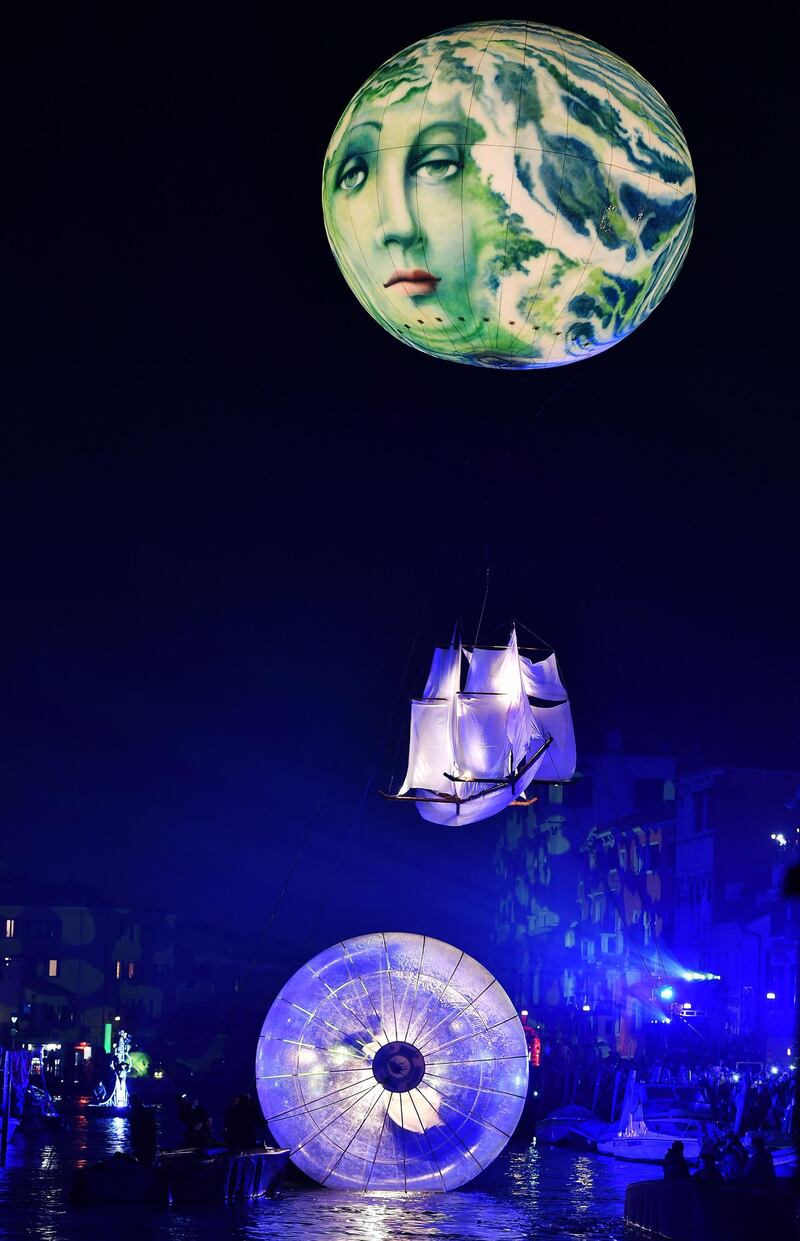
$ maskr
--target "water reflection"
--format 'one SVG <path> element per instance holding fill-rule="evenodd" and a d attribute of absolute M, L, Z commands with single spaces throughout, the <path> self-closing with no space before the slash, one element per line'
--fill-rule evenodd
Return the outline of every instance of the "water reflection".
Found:
<path fill-rule="evenodd" d="M 432 1236 L 447 1241 L 557 1241 L 622 1241 L 626 1234 L 621 1216 L 626 1184 L 652 1175 L 652 1170 L 593 1156 L 530 1146 L 509 1149 L 472 1185 L 451 1194 L 362 1194 L 303 1187 L 288 1182 L 275 1199 L 226 1207 L 176 1211 L 126 1205 L 75 1210 L 67 1204 L 72 1171 L 83 1162 L 99 1160 L 127 1146 L 127 1121 L 120 1117 L 96 1117 L 75 1116 L 75 1123 L 54 1137 L 16 1141 L 10 1147 L 8 1168 L 0 1176 L 0 1239 L 34 1236 L 44 1241 L 140 1241 L 214 1241 L 223 1236 L 232 1241 L 392 1241 L 421 1241 Z"/>
<path fill-rule="evenodd" d="M 571 1193 L 574 1211 L 586 1213 L 593 1204 L 593 1198 L 595 1181 L 594 1172 L 597 1156 L 580 1155 L 575 1158 L 571 1188 Z"/>

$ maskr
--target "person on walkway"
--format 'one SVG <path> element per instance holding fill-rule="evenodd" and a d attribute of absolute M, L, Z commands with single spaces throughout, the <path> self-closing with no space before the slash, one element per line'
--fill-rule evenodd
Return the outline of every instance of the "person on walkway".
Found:
<path fill-rule="evenodd" d="M 734 1131 L 730 1130 L 726 1134 L 720 1157 L 720 1169 L 723 1180 L 730 1183 L 740 1181 L 747 1165 L 747 1155 Z"/>
<path fill-rule="evenodd" d="M 131 1148 L 137 1161 L 147 1167 L 151 1166 L 155 1158 L 157 1147 L 156 1118 L 153 1110 L 145 1106 L 140 1098 L 134 1095 L 131 1101 L 131 1107 L 129 1117 L 129 1129 Z"/>
<path fill-rule="evenodd" d="M 722 1176 L 716 1161 L 715 1155 L 712 1149 L 700 1152 L 699 1163 L 698 1169 L 693 1173 L 693 1179 L 705 1184 L 722 1184 Z"/>
<path fill-rule="evenodd" d="M 776 1175 L 772 1153 L 766 1147 L 764 1139 L 761 1135 L 756 1134 L 751 1137 L 751 1153 L 748 1159 L 741 1181 L 749 1186 L 768 1187 L 774 1183 Z"/>
<path fill-rule="evenodd" d="M 689 1165 L 684 1155 L 684 1143 L 677 1139 L 668 1150 L 663 1161 L 664 1179 L 670 1181 L 687 1179 L 691 1176 Z"/>
<path fill-rule="evenodd" d="M 211 1131 L 211 1118 L 197 1098 L 190 1103 L 184 1096 L 177 1101 L 178 1113 L 179 1118 L 185 1126 L 183 1141 L 186 1146 L 193 1147 L 201 1147 L 213 1144 L 213 1137 Z"/>
<path fill-rule="evenodd" d="M 258 1137 L 255 1108 L 249 1094 L 242 1094 L 234 1097 L 225 1114 L 225 1141 L 231 1150 L 250 1150 L 258 1144 Z"/>

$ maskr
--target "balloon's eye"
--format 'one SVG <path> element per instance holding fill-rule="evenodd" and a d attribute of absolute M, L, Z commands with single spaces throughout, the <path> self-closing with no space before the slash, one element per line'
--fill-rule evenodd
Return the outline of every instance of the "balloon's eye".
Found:
<path fill-rule="evenodd" d="M 463 166 L 458 148 L 451 146 L 441 146 L 430 148 L 416 159 L 411 170 L 413 175 L 422 180 L 431 183 L 443 182 L 455 176 Z"/>
<path fill-rule="evenodd" d="M 364 160 L 359 157 L 352 157 L 345 162 L 336 182 L 337 188 L 352 191 L 359 188 L 365 181 L 367 177 L 367 169 Z"/>

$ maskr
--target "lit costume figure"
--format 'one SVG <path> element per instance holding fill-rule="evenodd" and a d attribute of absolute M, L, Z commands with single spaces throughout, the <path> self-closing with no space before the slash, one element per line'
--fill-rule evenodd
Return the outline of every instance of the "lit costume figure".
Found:
<path fill-rule="evenodd" d="M 123 1110 L 127 1110 L 130 1102 L 127 1085 L 127 1079 L 131 1066 L 130 1050 L 131 1046 L 131 1039 L 126 1031 L 120 1029 L 114 1049 L 111 1065 L 115 1075 L 115 1083 L 113 1091 L 101 1106 Z"/>
<path fill-rule="evenodd" d="M 336 128 L 326 155 L 323 179 L 323 209 L 329 241 L 347 282 L 368 312 L 393 335 L 431 355 L 479 365 L 517 369 L 562 365 L 610 348 L 642 322 L 667 292 L 683 261 L 691 238 L 695 200 L 693 171 L 685 137 L 665 101 L 633 67 L 592 41 L 560 29 L 524 22 L 468 24 L 424 39 L 387 61 L 355 95 Z"/>

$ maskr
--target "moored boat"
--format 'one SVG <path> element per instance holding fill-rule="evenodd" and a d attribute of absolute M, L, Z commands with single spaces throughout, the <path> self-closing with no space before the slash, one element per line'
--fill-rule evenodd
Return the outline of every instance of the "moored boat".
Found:
<path fill-rule="evenodd" d="M 165 1176 L 170 1199 L 174 1204 L 185 1205 L 251 1199 L 265 1196 L 274 1190 L 285 1174 L 289 1158 L 289 1149 L 259 1147 L 239 1152 L 222 1147 L 180 1149 L 160 1152 L 160 1164 Z"/>
<path fill-rule="evenodd" d="M 595 1150 L 598 1138 L 607 1133 L 609 1125 L 587 1109 L 577 1104 L 567 1104 L 555 1110 L 536 1124 L 536 1135 L 537 1143 L 562 1146 L 572 1149 Z"/>

